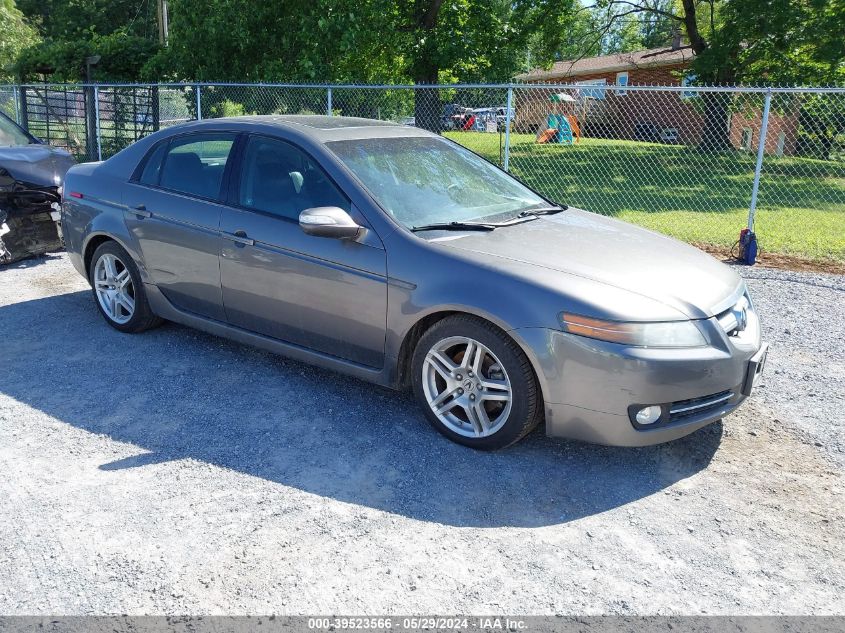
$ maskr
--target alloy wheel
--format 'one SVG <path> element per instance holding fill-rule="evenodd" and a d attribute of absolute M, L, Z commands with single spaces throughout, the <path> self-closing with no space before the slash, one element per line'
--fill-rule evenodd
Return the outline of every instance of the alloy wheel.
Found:
<path fill-rule="evenodd" d="M 131 275 L 125 264 L 117 257 L 109 253 L 105 253 L 97 260 L 94 271 L 94 287 L 100 306 L 108 318 L 118 324 L 126 324 L 132 317 L 135 310 L 135 290 Z"/>
<path fill-rule="evenodd" d="M 511 383 L 503 365 L 491 350 L 476 340 L 468 337 L 456 336 L 442 340 L 432 347 L 426 355 L 422 368 L 422 386 L 428 404 L 439 421 L 452 431 L 463 436 L 479 438 L 495 434 L 507 421 L 512 405 L 512 392 Z"/>

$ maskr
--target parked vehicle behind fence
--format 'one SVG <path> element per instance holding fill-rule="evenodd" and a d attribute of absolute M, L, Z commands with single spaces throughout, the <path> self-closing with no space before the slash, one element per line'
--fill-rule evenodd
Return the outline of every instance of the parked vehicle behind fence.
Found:
<path fill-rule="evenodd" d="M 650 231 L 550 201 L 449 139 L 412 127 L 362 119 L 320 116 L 257 116 L 200 121 L 152 134 L 104 162 L 74 166 L 68 174 L 61 211 L 71 262 L 90 282 L 98 309 L 110 326 L 127 333 L 147 330 L 165 318 L 394 388 L 410 386 L 432 426 L 451 439 L 474 448 L 495 449 L 514 443 L 544 421 L 547 434 L 615 445 L 645 445 L 679 438 L 734 411 L 749 394 L 765 363 L 767 346 L 761 342 L 759 321 L 743 282 L 732 269 L 690 246 Z"/>

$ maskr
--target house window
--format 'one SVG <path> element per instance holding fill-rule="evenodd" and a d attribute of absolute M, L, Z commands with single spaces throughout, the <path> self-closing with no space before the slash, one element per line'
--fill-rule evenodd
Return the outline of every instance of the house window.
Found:
<path fill-rule="evenodd" d="M 751 129 L 747 127 L 743 128 L 740 149 L 747 151 L 751 151 L 752 139 L 753 133 Z"/>
<path fill-rule="evenodd" d="M 696 79 L 696 74 L 689 74 L 684 76 L 681 82 L 681 86 L 689 86 L 693 85 Z M 700 94 L 696 91 L 691 90 L 689 91 L 681 91 L 681 99 L 686 99 L 697 98 Z"/>
<path fill-rule="evenodd" d="M 778 136 L 778 140 L 776 150 L 776 156 L 780 157 L 784 155 L 786 136 L 785 132 L 781 131 Z"/>
<path fill-rule="evenodd" d="M 581 96 L 584 98 L 591 98 L 599 100 L 605 100 L 605 87 L 607 83 L 607 79 L 596 79 L 578 82 L 578 86 L 580 87 Z"/>
<path fill-rule="evenodd" d="M 616 74 L 616 86 L 627 86 L 629 81 L 629 76 L 628 72 L 620 72 Z M 627 90 L 621 88 L 617 88 L 615 94 L 618 96 L 624 96 L 627 94 Z"/>

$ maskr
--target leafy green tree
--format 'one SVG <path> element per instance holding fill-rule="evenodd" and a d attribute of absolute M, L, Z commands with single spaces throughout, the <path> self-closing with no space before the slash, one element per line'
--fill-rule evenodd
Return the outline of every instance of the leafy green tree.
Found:
<path fill-rule="evenodd" d="M 85 78 L 85 58 L 91 55 L 100 55 L 102 60 L 95 70 L 94 79 L 101 81 L 137 81 L 154 78 L 143 69 L 158 50 L 155 0 L 18 0 L 20 11 L 30 20 L 44 39 L 40 42 L 31 41 L 19 51 L 15 65 L 19 77 L 25 80 L 33 80 L 47 77 L 54 81 L 78 81 Z"/>
<path fill-rule="evenodd" d="M 637 16 L 641 20 L 640 24 L 642 48 L 651 49 L 670 45 L 676 33 L 681 34 L 678 25 L 667 15 L 675 4 L 675 0 L 658 0 L 654 6 L 661 12 Z"/>
<path fill-rule="evenodd" d="M 48 76 L 51 81 L 62 81 L 75 82 L 85 79 L 85 61 L 88 56 L 99 55 L 101 59 L 94 72 L 93 80 L 100 81 L 132 82 L 155 78 L 145 75 L 145 66 L 158 50 L 158 44 L 145 38 L 116 33 L 104 36 L 96 36 L 87 40 L 45 40 L 27 48 L 20 52 L 15 66 L 17 77 L 24 81 L 37 81 Z"/>
<path fill-rule="evenodd" d="M 539 66 L 547 66 L 556 61 L 595 56 L 602 53 L 601 37 L 597 37 L 599 19 L 595 11 L 582 8 L 575 8 L 573 13 L 561 13 L 544 20 L 529 34 L 528 47 L 525 58 L 525 62 L 520 70 L 525 73 Z"/>
<path fill-rule="evenodd" d="M 546 63 L 551 51 L 557 50 L 579 5 L 577 0 L 427 0 L 318 0 L 312 3 L 257 3 L 246 0 L 171 0 L 171 44 L 162 57 L 169 63 L 173 78 L 193 80 L 363 82 L 434 84 L 443 81 L 507 81 L 521 68 L 533 38 L 536 63 Z M 436 90 L 416 90 L 415 111 L 418 124 L 434 129 L 440 125 L 441 105 Z"/>
<path fill-rule="evenodd" d="M 630 17 L 617 23 L 615 28 L 610 30 L 604 39 L 602 46 L 602 53 L 606 54 L 615 53 L 624 53 L 644 49 L 643 36 L 640 20 Z"/>
<path fill-rule="evenodd" d="M 17 7 L 14 0 L 0 0 L 0 52 L 0 81 L 10 81 L 13 77 L 13 70 L 15 61 L 22 50 L 36 43 L 39 38 L 37 31 L 28 21 L 23 14 Z"/>
<path fill-rule="evenodd" d="M 153 39 L 157 38 L 156 0 L 18 0 L 18 6 L 23 13 L 38 26 L 41 35 L 45 38 L 64 41 L 89 39 L 96 35 L 107 35 L 117 31 L 122 31 L 129 35 Z"/>

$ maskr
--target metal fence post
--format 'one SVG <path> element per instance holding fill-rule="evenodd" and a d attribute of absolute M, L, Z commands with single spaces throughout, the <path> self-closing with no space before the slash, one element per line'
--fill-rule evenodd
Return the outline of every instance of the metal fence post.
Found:
<path fill-rule="evenodd" d="M 196 118 L 198 121 L 202 120 L 201 103 L 201 86 L 198 82 L 195 86 L 196 98 Z"/>
<path fill-rule="evenodd" d="M 102 161 L 101 127 L 100 123 L 99 100 L 99 87 L 95 85 L 94 88 L 94 104 L 95 120 L 96 142 L 98 161 Z"/>
<path fill-rule="evenodd" d="M 29 123 L 28 108 L 27 91 L 26 87 L 20 86 L 18 89 L 19 92 L 20 116 L 18 124 L 29 132 Z"/>
<path fill-rule="evenodd" d="M 154 85 L 150 87 L 151 117 L 151 123 L 152 131 L 158 131 L 160 128 L 160 85 Z"/>
<path fill-rule="evenodd" d="M 20 107 L 18 91 L 18 87 L 13 87 L 12 91 L 13 95 L 15 116 L 15 121 L 20 125 L 21 121 L 20 114 Z"/>
<path fill-rule="evenodd" d="M 328 86 L 327 91 L 327 116 L 332 116 L 332 104 L 332 88 Z"/>
<path fill-rule="evenodd" d="M 512 121 L 511 115 L 513 98 L 513 90 L 512 86 L 508 86 L 505 119 L 505 142 L 503 166 L 504 171 L 509 171 L 510 136 L 510 132 Z"/>
<path fill-rule="evenodd" d="M 768 88 L 765 96 L 756 162 L 754 178 L 750 205 L 747 223 L 747 228 L 753 232 L 759 188 L 760 178 L 765 151 L 765 147 L 769 118 L 772 92 L 771 88 Z"/>

